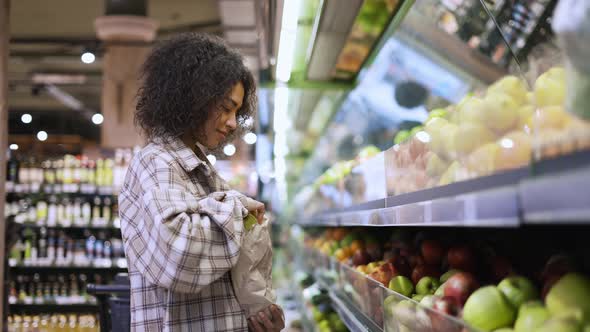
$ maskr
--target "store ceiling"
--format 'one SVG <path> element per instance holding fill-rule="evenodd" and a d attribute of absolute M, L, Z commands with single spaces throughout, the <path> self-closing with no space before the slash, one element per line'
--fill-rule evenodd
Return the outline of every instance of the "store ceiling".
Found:
<path fill-rule="evenodd" d="M 104 47 L 97 38 L 94 29 L 94 19 L 105 14 L 105 0 L 55 0 L 49 1 L 27 0 L 11 1 L 10 18 L 11 23 L 10 54 L 8 78 L 9 82 L 9 111 L 14 112 L 55 112 L 61 114 L 66 111 L 76 112 L 55 99 L 35 82 L 35 74 L 59 74 L 79 81 L 79 83 L 63 84 L 57 85 L 61 92 L 70 95 L 81 103 L 88 109 L 99 112 L 102 81 L 101 57 Z M 259 45 L 261 41 L 256 26 L 256 11 L 268 1 L 240 0 L 147 0 L 148 17 L 157 20 L 159 24 L 158 39 L 166 38 L 173 34 L 188 31 L 208 32 L 225 37 L 231 45 L 239 49 L 244 54 L 246 62 L 255 73 L 259 71 Z M 82 64 L 80 57 L 85 50 L 93 51 L 98 57 L 93 64 Z M 12 119 L 19 119 L 13 115 Z"/>

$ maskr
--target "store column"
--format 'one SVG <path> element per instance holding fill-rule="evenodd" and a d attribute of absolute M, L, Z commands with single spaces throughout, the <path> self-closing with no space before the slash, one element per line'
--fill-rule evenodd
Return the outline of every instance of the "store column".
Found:
<path fill-rule="evenodd" d="M 101 16 L 95 20 L 95 27 L 98 38 L 105 42 L 106 50 L 103 60 L 103 76 L 102 111 L 104 118 L 101 135 L 102 139 L 101 145 L 108 148 L 129 147 L 142 144 L 142 140 L 133 123 L 133 116 L 135 108 L 135 98 L 138 88 L 139 70 L 150 50 L 150 44 L 155 38 L 158 25 L 156 21 L 146 17 L 126 15 Z"/>
<path fill-rule="evenodd" d="M 6 168 L 6 156 L 8 141 L 8 105 L 7 96 L 8 92 L 7 85 L 8 85 L 7 78 L 9 50 L 8 48 L 9 42 L 9 0 L 0 0 L 0 219 L 4 216 Z M 4 312 L 4 272 L 5 250 L 5 241 L 6 223 L 2 222 L 0 226 L 0 286 L 0 316 L 0 331 L 4 330 L 3 322 Z"/>

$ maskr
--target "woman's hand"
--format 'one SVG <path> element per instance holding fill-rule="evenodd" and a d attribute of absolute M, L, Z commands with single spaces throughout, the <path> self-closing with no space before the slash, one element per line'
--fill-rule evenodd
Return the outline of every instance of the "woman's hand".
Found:
<path fill-rule="evenodd" d="M 264 219 L 265 210 L 265 206 L 264 204 L 260 202 L 245 196 L 243 200 L 242 198 L 242 202 L 244 206 L 248 211 L 250 213 L 257 218 L 258 223 L 261 225 Z"/>
<path fill-rule="evenodd" d="M 276 332 L 280 331 L 285 328 L 284 315 L 282 309 L 277 305 L 273 304 L 266 309 L 248 318 L 248 324 L 250 331 L 259 332 Z"/>

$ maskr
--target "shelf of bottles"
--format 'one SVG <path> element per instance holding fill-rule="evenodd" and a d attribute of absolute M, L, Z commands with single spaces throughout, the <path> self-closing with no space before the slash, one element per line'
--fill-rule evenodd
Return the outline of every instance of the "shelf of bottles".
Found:
<path fill-rule="evenodd" d="M 13 218 L 14 222 L 21 225 L 18 239 L 8 252 L 9 308 L 11 326 L 17 326 L 23 330 L 37 330 L 44 324 L 45 328 L 59 330 L 63 326 L 76 326 L 77 330 L 95 331 L 98 325 L 94 315 L 98 310 L 96 299 L 86 293 L 86 283 L 108 284 L 116 273 L 127 271 L 127 263 L 124 256 L 118 213 L 117 196 L 133 153 L 129 150 L 116 150 L 113 158 L 92 159 L 84 155 L 75 156 L 70 155 L 42 161 L 12 157 L 8 161 L 5 218 Z"/>
<path fill-rule="evenodd" d="M 48 331 L 46 332 L 61 331 L 97 332 L 99 331 L 98 317 L 94 314 L 85 314 L 81 315 L 75 314 L 71 314 L 67 315 L 63 314 L 52 314 L 30 315 L 12 314 L 8 316 L 7 324 L 8 326 L 7 332 L 13 332 Z"/>

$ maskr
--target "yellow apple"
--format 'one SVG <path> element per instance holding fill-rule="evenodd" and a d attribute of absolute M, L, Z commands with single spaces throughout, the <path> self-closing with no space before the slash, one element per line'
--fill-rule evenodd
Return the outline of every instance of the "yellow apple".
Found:
<path fill-rule="evenodd" d="M 562 105 L 564 104 L 566 87 L 565 78 L 565 72 L 563 68 L 559 67 L 554 67 L 549 70 L 538 77 L 534 85 L 534 94 L 536 105 L 539 107 Z"/>
<path fill-rule="evenodd" d="M 474 173 L 479 176 L 493 173 L 495 170 L 496 155 L 499 153 L 500 147 L 497 143 L 493 142 L 492 143 L 488 143 L 478 148 L 470 154 L 466 161 L 466 166 L 469 171 Z"/>
<path fill-rule="evenodd" d="M 571 116 L 564 110 L 563 106 L 548 106 L 534 112 L 528 119 L 527 124 L 531 130 L 557 129 L 561 129 L 567 126 L 571 120 Z"/>
<path fill-rule="evenodd" d="M 527 165 L 530 161 L 532 157 L 532 148 L 531 137 L 525 133 L 520 131 L 515 131 L 506 135 L 498 141 L 499 149 L 496 155 L 495 165 L 496 169 L 501 170 L 516 168 Z"/>
<path fill-rule="evenodd" d="M 446 185 L 455 182 L 456 177 L 456 173 L 458 170 L 460 166 L 458 162 L 454 161 L 448 168 L 445 172 L 441 177 L 439 181 L 439 185 Z"/>
<path fill-rule="evenodd" d="M 527 102 L 527 96 L 528 90 L 525 82 L 513 75 L 509 75 L 499 80 L 490 86 L 487 91 L 488 94 L 501 93 L 508 94 L 514 99 L 516 103 L 520 105 Z"/>
<path fill-rule="evenodd" d="M 518 103 L 509 95 L 504 93 L 489 93 L 484 100 L 485 110 L 482 114 L 483 123 L 494 131 L 505 132 L 515 127 L 517 123 L 518 117 L 517 111 L 518 107 Z"/>
<path fill-rule="evenodd" d="M 458 112 L 456 116 L 456 120 L 458 124 L 465 122 L 470 122 L 483 123 L 483 115 L 486 111 L 485 109 L 485 105 L 482 99 L 477 97 L 469 97 L 461 102 L 457 107 Z"/>
<path fill-rule="evenodd" d="M 444 118 L 437 117 L 429 120 L 425 123 L 424 127 L 424 131 L 429 134 L 430 138 L 428 145 L 431 151 L 433 151 L 437 153 L 444 152 L 443 128 L 450 123 Z"/>
<path fill-rule="evenodd" d="M 439 157 L 436 153 L 430 152 L 428 155 L 427 160 L 426 171 L 429 176 L 434 177 L 438 176 L 444 172 L 447 168 L 448 167 L 448 163 Z"/>
<path fill-rule="evenodd" d="M 495 135 L 487 128 L 483 125 L 478 123 L 465 122 L 465 123 L 460 124 L 453 137 L 454 147 L 459 154 L 467 154 L 486 143 L 491 142 L 495 139 Z"/>

